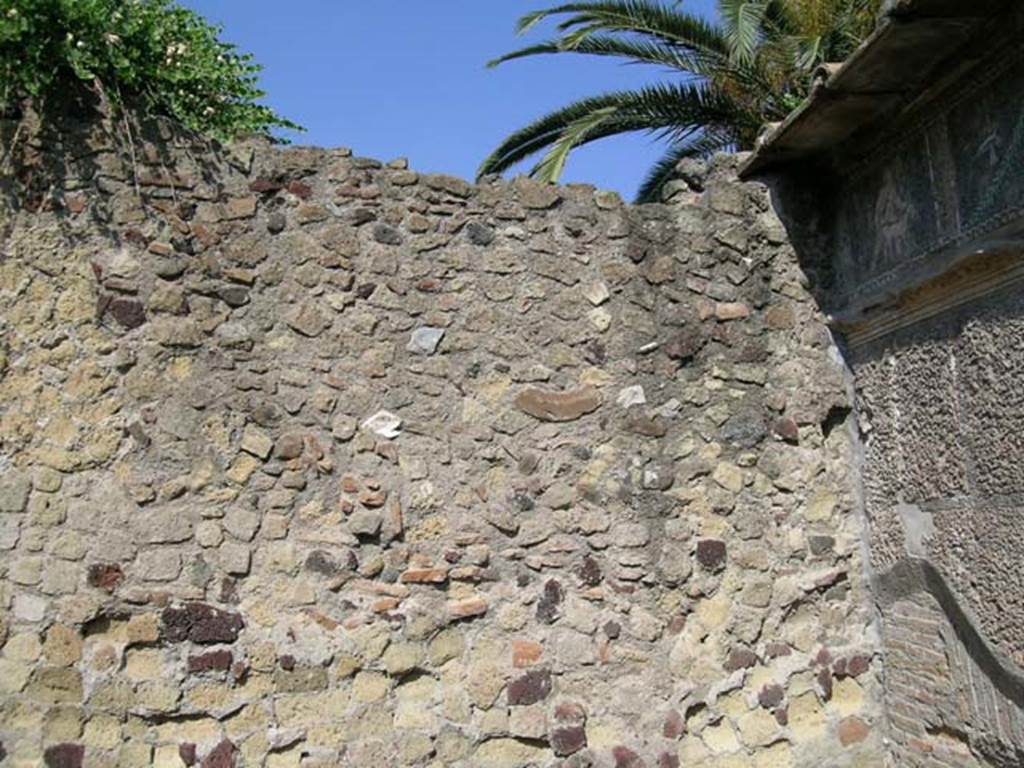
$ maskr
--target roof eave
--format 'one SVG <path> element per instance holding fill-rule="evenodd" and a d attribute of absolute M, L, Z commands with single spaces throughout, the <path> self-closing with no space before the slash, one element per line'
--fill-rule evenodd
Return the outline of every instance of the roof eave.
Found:
<path fill-rule="evenodd" d="M 749 178 L 786 164 L 823 157 L 845 140 L 915 100 L 935 79 L 938 68 L 1001 8 L 1007 5 L 1006 0 L 975 0 L 969 9 L 957 0 L 888 0 L 875 30 L 844 63 L 819 68 L 810 96 L 780 124 L 766 128 L 753 152 L 740 168 L 740 177 Z"/>

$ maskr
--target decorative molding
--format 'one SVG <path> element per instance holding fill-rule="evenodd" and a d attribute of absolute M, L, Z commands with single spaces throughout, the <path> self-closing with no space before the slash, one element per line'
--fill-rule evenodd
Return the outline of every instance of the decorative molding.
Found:
<path fill-rule="evenodd" d="M 962 261 L 943 275 L 899 294 L 891 300 L 866 310 L 861 317 L 854 320 L 836 319 L 832 326 L 844 335 L 851 348 L 855 349 L 905 328 L 958 308 L 1011 286 L 1024 283 L 1024 243 L 1014 242 L 972 256 Z"/>

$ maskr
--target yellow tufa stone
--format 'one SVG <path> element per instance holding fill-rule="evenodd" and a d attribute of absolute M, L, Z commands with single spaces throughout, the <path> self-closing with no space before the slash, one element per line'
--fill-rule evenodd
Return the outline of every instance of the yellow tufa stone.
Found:
<path fill-rule="evenodd" d="M 57 666 L 72 666 L 82 659 L 82 640 L 77 631 L 65 625 L 55 623 L 47 632 L 43 650 L 48 662 Z"/>
<path fill-rule="evenodd" d="M 475 751 L 473 755 L 473 764 L 482 768 L 520 768 L 525 765 L 547 762 L 553 756 L 550 750 L 532 743 L 508 738 L 497 738 L 483 742 Z"/>
<path fill-rule="evenodd" d="M 827 722 L 824 710 L 814 692 L 809 691 L 791 699 L 789 706 L 789 729 L 798 742 L 805 742 L 812 741 L 825 737 L 827 730 Z"/>

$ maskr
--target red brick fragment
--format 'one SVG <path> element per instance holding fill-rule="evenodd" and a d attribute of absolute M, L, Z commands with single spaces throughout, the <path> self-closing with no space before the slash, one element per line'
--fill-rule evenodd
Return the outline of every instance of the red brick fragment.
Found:
<path fill-rule="evenodd" d="M 540 643 L 529 640 L 516 639 L 512 641 L 512 656 L 513 666 L 519 668 L 531 666 L 537 663 L 540 659 L 543 653 L 543 648 Z"/>
<path fill-rule="evenodd" d="M 848 716 L 839 723 L 837 734 L 840 742 L 844 747 L 864 741 L 868 737 L 870 729 L 867 723 L 857 716 Z"/>

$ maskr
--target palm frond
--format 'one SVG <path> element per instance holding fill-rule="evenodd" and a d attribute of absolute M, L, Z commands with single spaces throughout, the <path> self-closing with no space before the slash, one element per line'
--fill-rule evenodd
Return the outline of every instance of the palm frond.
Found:
<path fill-rule="evenodd" d="M 581 144 L 586 143 L 587 136 L 615 114 L 616 107 L 610 106 L 603 109 L 597 110 L 570 124 L 565 128 L 542 159 L 530 172 L 531 176 L 542 181 L 551 182 L 557 182 L 561 175 L 568 157 L 572 150 Z"/>
<path fill-rule="evenodd" d="M 506 62 L 530 56 L 563 53 L 617 57 L 625 59 L 630 63 L 656 65 L 696 76 L 708 74 L 713 70 L 700 56 L 676 47 L 666 45 L 662 43 L 628 39 L 606 35 L 592 35 L 569 44 L 562 40 L 551 40 L 512 51 L 488 62 L 487 67 L 494 67 Z"/>
<path fill-rule="evenodd" d="M 669 144 L 669 153 L 653 167 L 640 189 L 639 200 L 655 199 L 681 157 L 707 155 L 719 150 L 751 148 L 762 123 L 781 119 L 809 93 L 810 74 L 820 62 L 842 60 L 869 34 L 882 0 L 718 0 L 720 21 L 715 23 L 681 9 L 682 0 L 587 0 L 563 3 L 521 16 L 516 30 L 524 34 L 546 20 L 555 19 L 553 38 L 515 50 L 490 61 L 488 67 L 531 56 L 569 53 L 616 58 L 626 63 L 660 66 L 678 77 L 676 82 L 584 98 L 537 119 L 511 134 L 481 164 L 479 175 L 504 171 L 531 156 L 541 155 L 531 174 L 546 180 L 558 179 L 573 149 L 606 137 L 631 132 L 645 132 Z"/>
<path fill-rule="evenodd" d="M 761 39 L 764 26 L 764 19 L 768 9 L 768 0 L 719 0 L 719 10 L 725 26 L 730 55 L 735 61 L 750 62 L 756 54 Z"/>
<path fill-rule="evenodd" d="M 602 112 L 602 119 L 591 124 L 586 132 L 577 136 L 576 147 L 613 135 L 635 132 L 646 132 L 676 141 L 705 126 L 743 126 L 749 131 L 755 131 L 761 122 L 760 116 L 745 109 L 720 90 L 701 83 L 682 83 L 654 85 L 631 91 L 617 91 L 578 101 L 544 116 L 509 136 L 481 165 L 478 175 L 503 172 L 520 161 L 555 144 L 572 125 L 587 121 L 594 113 Z"/>
<path fill-rule="evenodd" d="M 727 55 L 728 47 L 722 31 L 713 24 L 697 16 L 679 11 L 654 0 L 601 0 L 590 2 L 568 3 L 528 14 L 519 20 L 518 31 L 529 30 L 540 21 L 552 16 L 573 14 L 558 24 L 557 30 L 562 33 L 586 26 L 595 26 L 606 32 L 618 32 L 655 38 L 669 44 L 678 45 L 694 51 Z"/>

